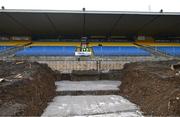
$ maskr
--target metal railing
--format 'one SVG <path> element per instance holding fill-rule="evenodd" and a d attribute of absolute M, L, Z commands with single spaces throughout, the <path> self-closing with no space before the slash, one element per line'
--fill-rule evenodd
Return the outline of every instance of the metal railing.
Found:
<path fill-rule="evenodd" d="M 93 60 L 81 61 L 75 61 L 77 60 L 73 61 L 69 60 L 67 61 L 37 61 L 37 62 L 45 64 L 49 64 L 47 65 L 53 69 L 53 70 L 57 70 L 63 72 L 69 73 L 73 71 L 74 70 L 92 70 L 103 71 L 116 70 L 122 69 L 124 64 L 128 62 L 118 61 L 97 61 Z"/>
<path fill-rule="evenodd" d="M 164 52 L 160 51 L 155 47 L 153 46 L 143 45 L 135 43 L 135 45 L 136 45 L 145 50 L 150 52 L 151 53 L 156 56 L 160 56 L 168 58 L 173 58 L 173 56 L 171 56 L 168 54 Z"/>
<path fill-rule="evenodd" d="M 37 62 L 42 63 L 49 64 L 47 65 L 53 69 L 53 70 L 57 70 L 62 72 L 66 72 L 69 73 L 74 70 L 92 70 L 103 71 L 105 72 L 111 70 L 119 70 L 123 68 L 124 66 L 124 64 L 132 62 L 152 61 L 156 61 L 169 60 L 165 58 L 147 58 L 139 57 L 141 58 L 136 57 L 138 58 L 133 57 L 129 58 L 122 57 L 124 58 L 114 59 L 109 59 L 102 58 L 87 60 L 75 60 L 77 59 L 72 60 L 68 59 L 56 60 L 36 60 Z"/>
<path fill-rule="evenodd" d="M 54 70 L 57 70 L 65 73 L 69 73 L 73 71 L 74 70 L 93 70 L 102 71 L 117 70 L 122 69 L 125 63 L 133 62 L 146 61 L 156 61 L 169 60 L 165 57 L 146 56 L 128 56 L 110 57 L 99 57 L 87 58 L 83 59 L 76 57 L 71 57 L 49 56 L 43 56 L 39 57 L 35 56 L 22 56 L 18 57 L 14 56 L 7 56 L 9 57 L 4 56 L 2 57 L 0 57 L 0 60 L 9 61 L 24 61 L 24 60 L 33 62 L 37 62 L 41 63 L 46 64 Z"/>

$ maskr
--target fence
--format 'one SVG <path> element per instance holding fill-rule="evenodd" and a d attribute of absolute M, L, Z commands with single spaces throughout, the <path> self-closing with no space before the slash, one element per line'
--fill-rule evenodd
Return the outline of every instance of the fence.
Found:
<path fill-rule="evenodd" d="M 144 56 L 136 57 L 98 57 L 90 58 L 82 59 L 82 60 L 75 57 L 46 57 L 48 56 L 42 57 L 25 57 L 21 56 L 23 57 L 0 57 L 0 60 L 7 61 L 23 61 L 23 60 L 42 63 L 49 64 L 47 65 L 53 69 L 53 70 L 57 70 L 65 73 L 69 73 L 73 70 L 91 70 L 106 71 L 113 70 L 122 69 L 125 63 L 143 61 L 157 61 L 168 60 L 172 60 L 162 57 L 157 57 L 153 56 L 143 57 Z"/>
<path fill-rule="evenodd" d="M 122 69 L 124 64 L 128 62 L 116 61 L 96 61 L 90 60 L 88 61 L 39 61 L 37 62 L 42 63 L 49 64 L 47 65 L 53 69 L 53 70 L 57 70 L 62 72 L 69 73 L 73 70 L 91 70 L 106 71 L 113 70 Z"/>

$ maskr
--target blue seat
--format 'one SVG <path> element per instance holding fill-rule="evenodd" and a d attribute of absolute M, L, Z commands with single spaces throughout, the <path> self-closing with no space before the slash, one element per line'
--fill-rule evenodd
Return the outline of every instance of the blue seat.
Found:
<path fill-rule="evenodd" d="M 13 47 L 14 46 L 0 46 L 0 52 L 4 51 Z"/>
<path fill-rule="evenodd" d="M 76 47 L 74 46 L 32 46 L 30 47 L 25 49 L 21 51 L 19 51 L 15 54 L 18 56 L 74 56 L 75 54 Z"/>
<path fill-rule="evenodd" d="M 150 53 L 142 49 L 138 48 L 134 46 L 93 46 L 94 55 L 97 56 L 149 56 L 150 54 Z"/>
<path fill-rule="evenodd" d="M 154 48 L 166 54 L 173 56 L 180 56 L 180 46 L 162 46 L 158 47 L 156 47 Z"/>

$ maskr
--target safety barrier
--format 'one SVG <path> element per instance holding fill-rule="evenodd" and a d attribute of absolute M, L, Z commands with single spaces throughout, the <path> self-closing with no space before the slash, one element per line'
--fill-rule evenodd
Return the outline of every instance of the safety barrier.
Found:
<path fill-rule="evenodd" d="M 47 65 L 53 69 L 53 70 L 57 70 L 65 73 L 69 73 L 73 71 L 74 70 L 94 70 L 103 71 L 116 70 L 122 69 L 124 64 L 128 62 L 116 61 L 94 61 L 88 60 L 90 61 L 37 61 L 40 63 L 49 64 Z"/>
<path fill-rule="evenodd" d="M 33 56 L 35 57 L 29 56 L 31 57 L 23 56 L 18 57 L 14 56 L 10 57 L 6 57 L 2 56 L 4 57 L 0 57 L 0 60 L 11 61 L 26 61 L 37 62 L 46 64 L 54 70 L 57 70 L 61 72 L 68 73 L 72 72 L 74 70 L 95 70 L 102 71 L 117 70 L 122 69 L 125 63 L 134 62 L 153 61 L 158 61 L 171 60 L 171 58 L 162 57 L 148 56 L 142 56 L 120 57 L 98 57 L 82 59 L 80 57 L 80 59 L 76 57 L 60 57 L 56 56 L 54 57 L 50 56 L 46 56 L 42 57 L 41 56 L 37 57 Z"/>

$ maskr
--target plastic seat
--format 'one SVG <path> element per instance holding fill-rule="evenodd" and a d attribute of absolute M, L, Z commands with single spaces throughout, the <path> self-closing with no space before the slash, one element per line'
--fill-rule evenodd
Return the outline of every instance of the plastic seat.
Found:
<path fill-rule="evenodd" d="M 159 47 L 155 47 L 156 49 L 166 54 L 174 56 L 180 56 L 180 47 L 178 46 L 163 46 Z"/>
<path fill-rule="evenodd" d="M 140 55 L 145 56 L 149 56 L 150 54 L 150 53 L 144 50 L 133 46 L 134 47 L 130 46 L 95 46 L 93 47 L 94 55 L 97 56 L 138 56 Z"/>
<path fill-rule="evenodd" d="M 32 46 L 16 53 L 17 56 L 74 56 L 75 54 L 76 47 L 74 46 Z"/>
<path fill-rule="evenodd" d="M 0 52 L 4 51 L 13 47 L 14 46 L 0 46 Z"/>

